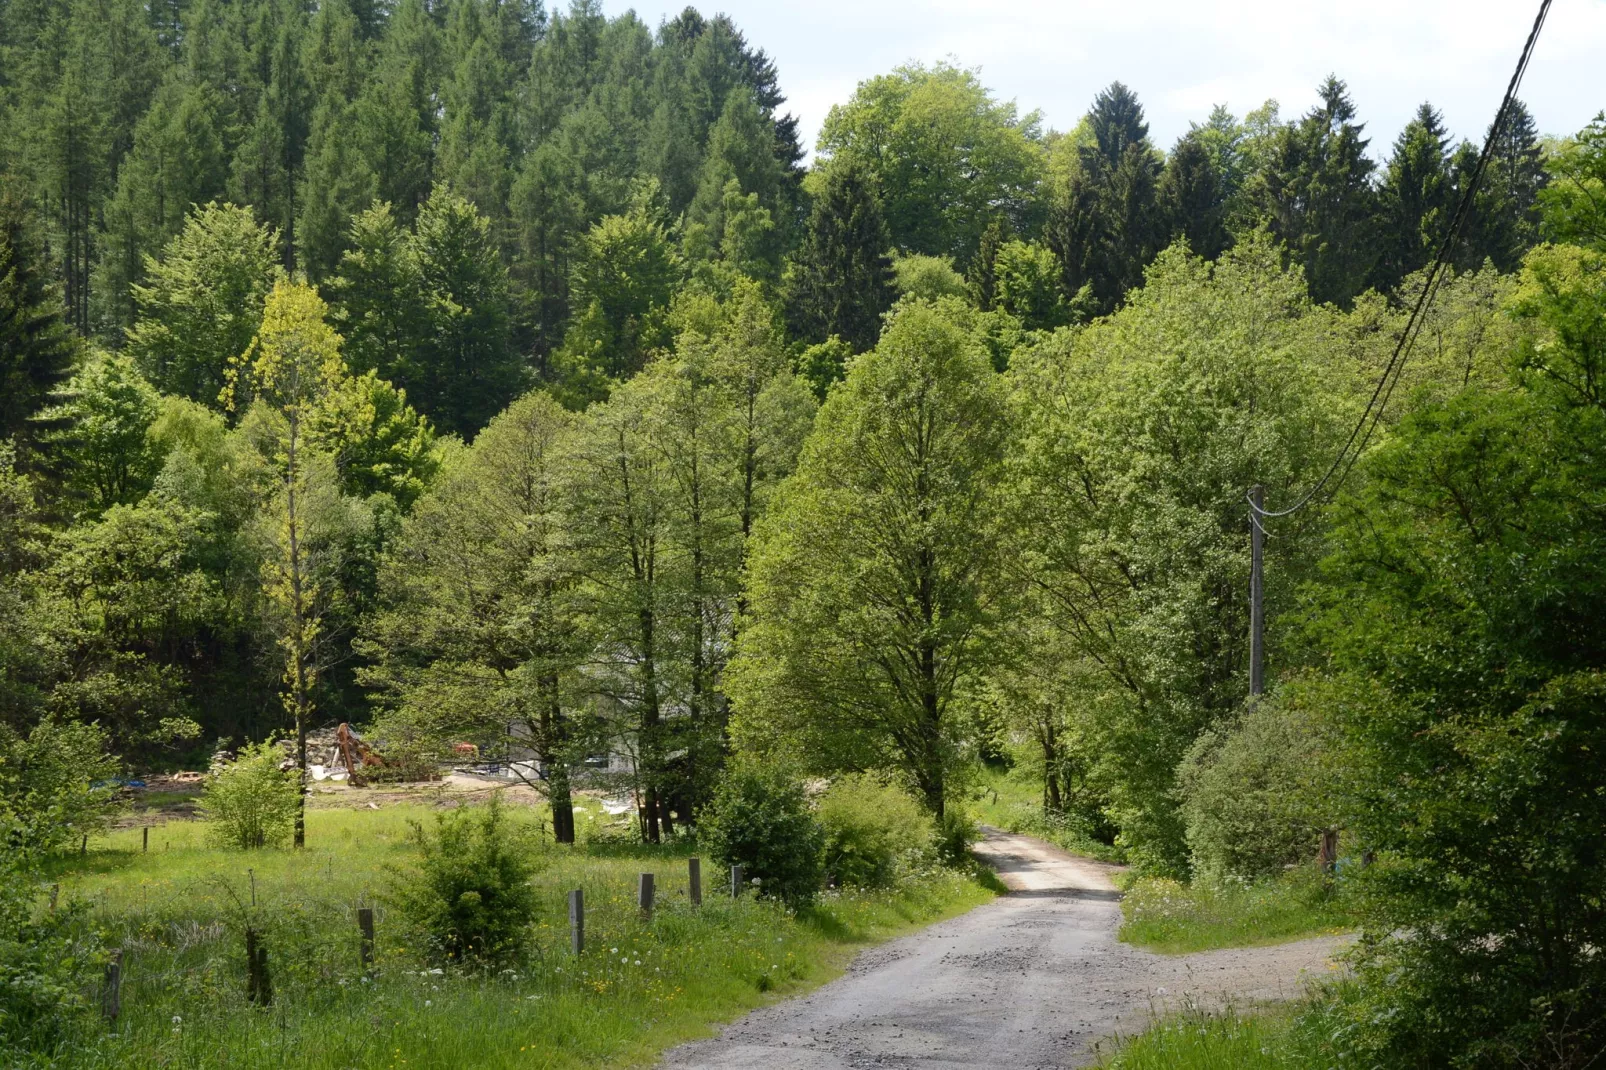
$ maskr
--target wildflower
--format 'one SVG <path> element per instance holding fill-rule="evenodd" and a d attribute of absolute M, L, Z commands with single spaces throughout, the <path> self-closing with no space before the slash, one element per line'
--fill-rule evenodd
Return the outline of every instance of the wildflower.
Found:
<path fill-rule="evenodd" d="M 172 1023 L 177 1026 L 182 1024 L 182 1017 L 179 1015 L 174 1015 L 172 1018 Z"/>
<path fill-rule="evenodd" d="M 432 1001 L 427 999 L 424 1002 L 424 1007 L 428 1007 L 432 1005 Z"/>

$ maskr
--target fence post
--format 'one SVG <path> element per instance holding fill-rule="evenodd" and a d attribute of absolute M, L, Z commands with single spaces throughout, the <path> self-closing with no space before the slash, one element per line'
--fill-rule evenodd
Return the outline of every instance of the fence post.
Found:
<path fill-rule="evenodd" d="M 110 958 L 106 966 L 102 993 L 101 1008 L 102 1014 L 106 1021 L 115 1023 L 120 1013 L 120 993 L 121 969 L 123 953 L 122 949 L 115 949 L 110 952 Z"/>
<path fill-rule="evenodd" d="M 571 932 L 571 945 L 573 954 L 578 956 L 583 952 L 584 944 L 584 905 L 582 889 L 576 889 L 569 892 L 568 896 L 569 916 Z"/>
<path fill-rule="evenodd" d="M 730 876 L 731 888 L 731 897 L 734 899 L 739 897 L 742 891 L 743 877 L 743 867 L 738 864 L 731 866 Z"/>
<path fill-rule="evenodd" d="M 652 914 L 655 888 L 655 877 L 653 873 L 640 873 L 638 881 L 638 906 L 644 919 L 650 920 Z"/>
<path fill-rule="evenodd" d="M 374 913 L 372 908 L 364 907 L 357 910 L 357 918 L 361 934 L 360 949 L 361 968 L 365 971 L 369 970 L 372 966 L 374 950 Z"/>
<path fill-rule="evenodd" d="M 145 826 L 142 830 L 142 852 L 148 853 L 149 835 L 149 826 Z"/>
<path fill-rule="evenodd" d="M 1339 831 L 1335 829 L 1327 829 L 1322 832 L 1319 854 L 1319 864 L 1325 878 L 1331 879 L 1335 872 L 1338 852 Z"/>
<path fill-rule="evenodd" d="M 81 856 L 86 856 L 87 852 L 87 834 L 82 836 L 81 844 L 81 848 L 80 852 Z"/>
<path fill-rule="evenodd" d="M 700 866 L 700 858 L 691 856 L 688 860 L 689 884 L 689 894 L 691 903 L 695 906 L 700 905 L 702 896 Z"/>
<path fill-rule="evenodd" d="M 245 932 L 247 963 L 247 999 L 265 1007 L 272 1003 L 272 989 L 268 963 L 267 949 L 259 934 L 254 928 L 248 927 Z"/>

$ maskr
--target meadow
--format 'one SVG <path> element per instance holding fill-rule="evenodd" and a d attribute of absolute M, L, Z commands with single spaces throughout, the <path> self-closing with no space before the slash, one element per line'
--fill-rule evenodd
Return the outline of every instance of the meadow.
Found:
<path fill-rule="evenodd" d="M 80 902 L 107 946 L 123 949 L 122 1013 L 114 1024 L 68 1038 L 54 1051 L 34 1053 L 32 1064 L 91 1068 L 288 1067 L 313 1069 L 460 1067 L 572 1068 L 645 1064 L 672 1044 L 710 1034 L 715 1026 L 767 1001 L 803 991 L 838 974 L 857 948 L 969 908 L 993 896 L 978 878 L 943 869 L 910 874 L 889 890 L 825 892 L 813 906 L 795 912 L 749 893 L 732 900 L 711 861 L 704 860 L 704 902 L 694 907 L 688 895 L 687 843 L 653 847 L 613 840 L 605 818 L 589 800 L 580 822 L 583 844 L 566 848 L 547 842 L 540 807 L 510 807 L 509 816 L 539 870 L 533 882 L 544 905 L 527 955 L 494 971 L 462 971 L 431 965 L 386 902 L 386 889 L 406 874 L 416 855 L 409 823 L 433 821 L 428 799 L 373 808 L 310 809 L 305 850 L 225 850 L 209 844 L 204 823 L 178 819 L 150 827 L 148 851 L 140 827 L 124 827 L 90 840 L 87 853 L 58 859 L 43 879 L 60 885 L 62 903 Z M 273 1001 L 264 1007 L 246 1001 L 244 931 L 259 930 L 268 949 Z M 570 953 L 566 892 L 583 888 L 586 905 L 586 951 Z M 364 905 L 375 909 L 376 941 L 372 968 L 363 969 L 356 911 Z M 636 881 L 642 872 L 656 873 L 658 903 L 649 921 L 636 909 Z"/>

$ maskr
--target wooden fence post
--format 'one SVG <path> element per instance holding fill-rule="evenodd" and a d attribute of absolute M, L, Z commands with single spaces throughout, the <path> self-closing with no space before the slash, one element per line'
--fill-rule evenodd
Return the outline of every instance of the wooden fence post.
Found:
<path fill-rule="evenodd" d="M 1322 832 L 1319 854 L 1319 864 L 1325 878 L 1331 879 L 1335 872 L 1338 852 L 1339 831 L 1335 829 L 1327 829 Z"/>
<path fill-rule="evenodd" d="M 142 852 L 148 853 L 149 837 L 149 826 L 145 826 L 142 830 Z"/>
<path fill-rule="evenodd" d="M 254 928 L 248 927 L 245 932 L 247 963 L 247 999 L 264 1007 L 272 1003 L 272 988 L 269 970 L 267 948 L 260 935 Z"/>
<path fill-rule="evenodd" d="M 688 858 L 689 894 L 691 903 L 695 906 L 700 905 L 702 896 L 700 866 L 700 859 L 696 856 Z"/>
<path fill-rule="evenodd" d="M 573 954 L 578 956 L 583 952 L 584 944 L 584 902 L 582 889 L 576 889 L 569 892 L 568 896 L 569 916 L 571 932 L 571 945 Z"/>
<path fill-rule="evenodd" d="M 361 966 L 364 971 L 369 970 L 372 965 L 374 952 L 374 913 L 372 908 L 364 907 L 357 910 L 357 918 L 361 935 L 360 946 L 360 954 Z"/>
<path fill-rule="evenodd" d="M 644 919 L 650 920 L 653 909 L 655 886 L 655 877 L 653 873 L 640 873 L 638 881 L 638 906 Z"/>
<path fill-rule="evenodd" d="M 121 969 L 123 953 L 122 949 L 113 949 L 105 969 L 101 1003 L 102 1015 L 107 1022 L 115 1022 L 120 1015 L 120 993 Z"/>
<path fill-rule="evenodd" d="M 731 897 L 734 899 L 739 897 L 742 891 L 743 877 L 743 867 L 738 864 L 731 866 L 730 878 L 731 886 Z"/>

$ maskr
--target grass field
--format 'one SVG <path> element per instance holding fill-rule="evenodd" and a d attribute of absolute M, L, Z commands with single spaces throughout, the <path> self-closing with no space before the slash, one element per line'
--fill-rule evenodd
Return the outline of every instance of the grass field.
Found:
<path fill-rule="evenodd" d="M 1163 953 L 1175 954 L 1223 948 L 1263 945 L 1346 931 L 1356 924 L 1352 903 L 1342 891 L 1326 889 L 1316 874 L 1300 872 L 1279 880 L 1243 888 L 1214 889 L 1162 879 L 1137 879 L 1126 888 L 1122 903 L 1124 919 L 1119 938 L 1136 946 Z"/>
<path fill-rule="evenodd" d="M 993 895 L 974 878 L 944 870 L 923 874 L 886 891 L 830 893 L 802 914 L 751 897 L 731 901 L 707 863 L 704 904 L 694 909 L 686 896 L 688 847 L 605 843 L 568 848 L 542 843 L 536 807 L 509 811 L 542 866 L 535 882 L 544 907 L 531 954 L 518 966 L 490 975 L 431 970 L 385 908 L 381 893 L 414 856 L 407 822 L 430 819 L 430 806 L 415 802 L 370 809 L 310 809 L 305 850 L 222 851 L 207 844 L 201 823 L 175 820 L 152 828 L 147 854 L 138 828 L 124 828 L 90 841 L 88 855 L 62 858 L 45 880 L 60 883 L 63 896 L 84 901 L 110 945 L 124 949 L 123 1015 L 114 1027 L 71 1038 L 58 1052 L 40 1053 L 35 1064 L 70 1067 L 525 1068 L 609 1067 L 642 1064 L 673 1043 L 709 1034 L 713 1025 L 769 1000 L 816 985 L 836 974 L 857 947 L 969 908 Z M 243 931 L 248 922 L 266 934 L 275 999 L 266 1009 L 245 1002 Z M 578 959 L 569 952 L 565 893 L 583 887 L 587 906 L 587 951 Z M 356 909 L 376 906 L 376 963 L 366 974 L 360 966 Z M 634 909 L 637 874 L 651 871 L 658 877 L 658 908 L 649 923 Z M 589 811 L 582 827 L 599 824 L 600 815 Z"/>

